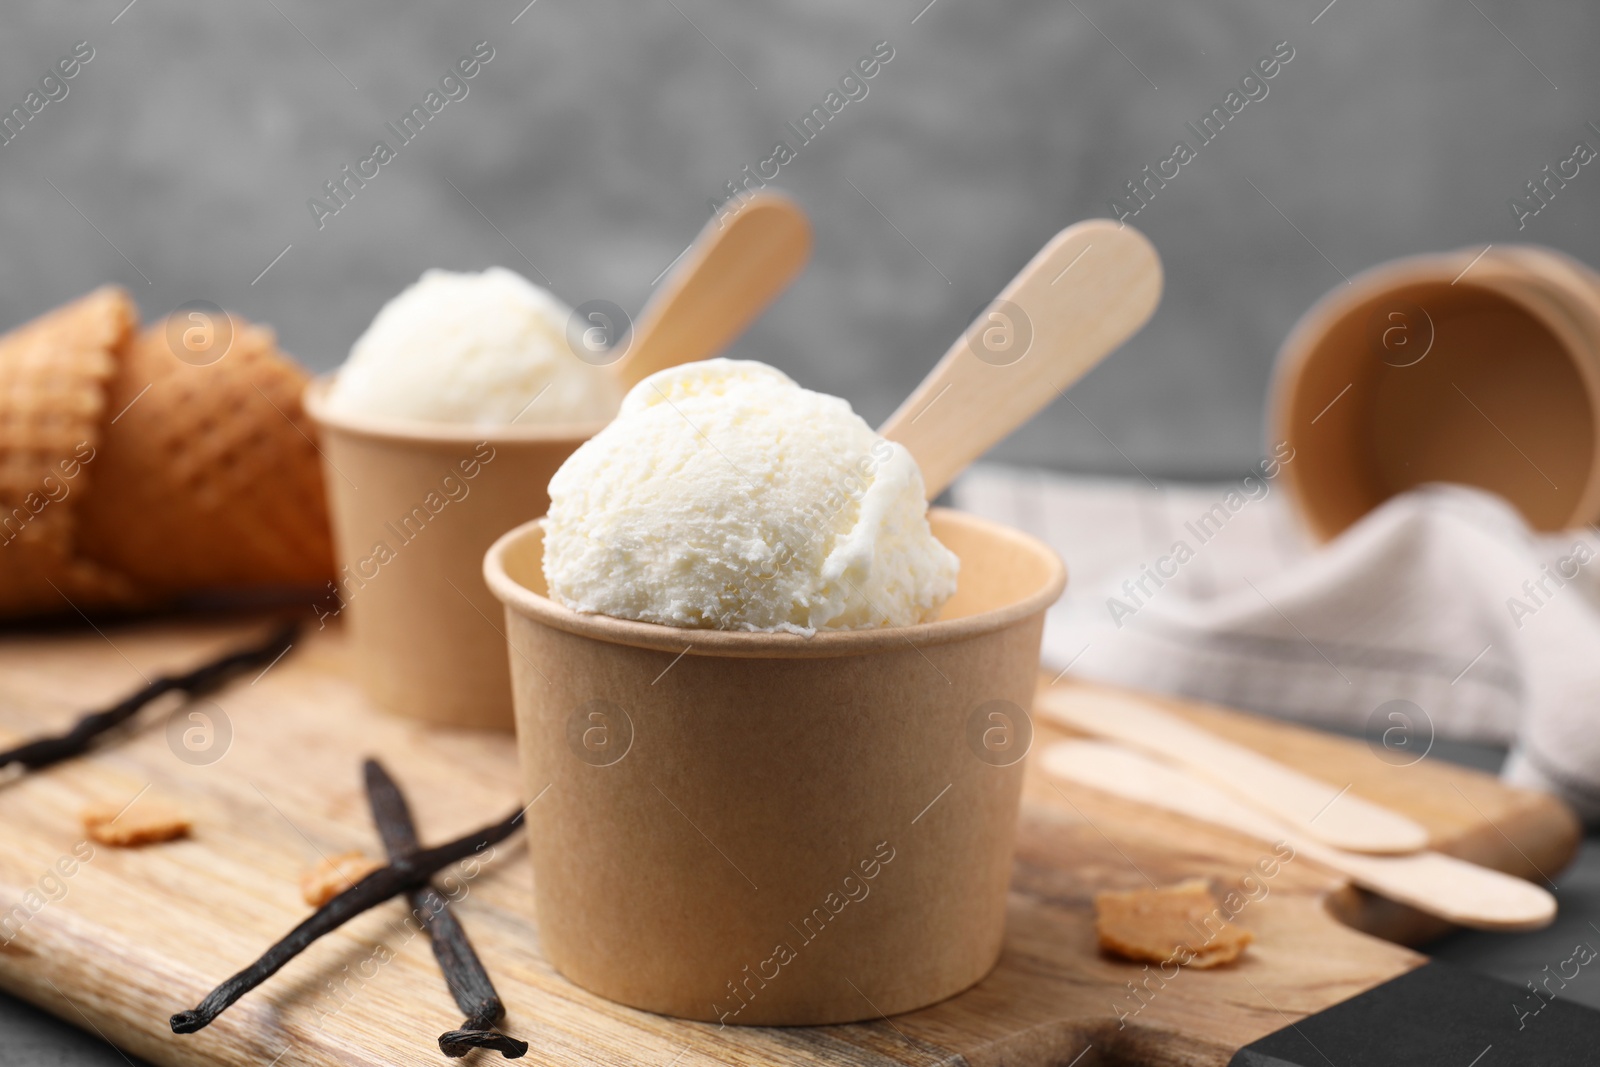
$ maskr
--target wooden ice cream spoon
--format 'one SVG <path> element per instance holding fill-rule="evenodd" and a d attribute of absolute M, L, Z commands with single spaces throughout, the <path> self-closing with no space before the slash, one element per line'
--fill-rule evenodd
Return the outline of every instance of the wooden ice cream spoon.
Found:
<path fill-rule="evenodd" d="M 956 342 L 919 386 L 879 430 L 884 437 L 904 445 L 920 465 L 929 500 L 939 495 L 964 468 L 1025 422 L 1137 331 L 1152 316 L 1162 291 L 1162 269 L 1155 248 L 1138 230 L 1097 218 L 1078 223 L 1059 232 L 1010 283 Z"/>
<path fill-rule="evenodd" d="M 791 198 L 764 190 L 748 197 L 733 215 L 710 220 L 637 316 L 624 357 L 609 365 L 625 391 L 655 371 L 716 356 L 735 340 L 796 278 L 810 257 L 811 227 L 805 214 Z"/>
<path fill-rule="evenodd" d="M 1075 687 L 1049 687 L 1038 693 L 1036 711 L 1073 729 L 1142 750 L 1182 766 L 1238 800 L 1292 826 L 1298 832 L 1330 846 L 1354 852 L 1392 854 L 1415 852 L 1428 846 L 1427 830 L 1417 822 L 1329 783 L 1307 775 L 1181 719 L 1150 699 Z"/>
<path fill-rule="evenodd" d="M 1069 740 L 1049 747 L 1042 755 L 1042 767 L 1051 775 L 1140 803 L 1217 825 L 1269 844 L 1287 842 L 1298 855 L 1347 876 L 1355 885 L 1459 925 L 1488 930 L 1531 930 L 1549 925 L 1557 914 L 1555 897 L 1538 886 L 1510 875 L 1429 850 L 1396 856 L 1377 856 L 1334 849 L 1246 805 L 1179 768 L 1111 743 Z"/>

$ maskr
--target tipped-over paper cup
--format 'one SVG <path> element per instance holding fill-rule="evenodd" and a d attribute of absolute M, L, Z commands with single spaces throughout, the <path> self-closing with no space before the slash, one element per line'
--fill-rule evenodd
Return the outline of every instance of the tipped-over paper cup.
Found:
<path fill-rule="evenodd" d="M 669 1015 L 732 1024 L 799 1025 L 837 1023 L 908 1011 L 946 998 L 983 979 L 1000 955 L 1023 767 L 1044 612 L 1065 586 L 1065 567 L 1046 546 L 1020 533 L 957 512 L 931 511 L 933 531 L 961 560 L 960 587 L 937 622 L 892 629 L 817 632 L 816 636 L 682 629 L 572 612 L 544 595 L 541 523 L 530 523 L 502 537 L 485 557 L 486 580 L 506 607 L 520 752 L 529 791 L 529 834 L 542 945 L 550 961 L 576 984 L 624 1004 Z"/>
<path fill-rule="evenodd" d="M 1298 510 L 1315 536 L 1330 539 L 1388 498 L 1426 482 L 1445 481 L 1483 487 L 1508 499 L 1535 529 L 1553 530 L 1600 521 L 1600 275 L 1559 252 L 1530 246 L 1494 247 L 1404 259 L 1372 269 L 1330 292 L 1300 320 L 1281 349 L 1268 422 L 1281 458 L 1284 444 L 1294 450 L 1283 469 Z"/>
<path fill-rule="evenodd" d="M 358 676 L 371 701 L 390 712 L 440 725 L 512 729 L 512 700 L 499 603 L 484 585 L 481 566 L 484 552 L 505 531 L 546 513 L 548 481 L 567 457 L 602 425 L 483 427 L 351 416 L 326 410 L 328 378 L 309 385 L 304 406 L 319 425 L 339 573 L 325 614 L 343 617 L 350 635 Z"/>

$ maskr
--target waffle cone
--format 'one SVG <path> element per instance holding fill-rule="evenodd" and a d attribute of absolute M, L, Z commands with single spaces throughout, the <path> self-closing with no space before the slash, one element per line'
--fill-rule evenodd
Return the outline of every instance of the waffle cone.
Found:
<path fill-rule="evenodd" d="M 331 542 L 314 427 L 300 406 L 308 376 L 279 352 L 272 330 L 231 317 L 216 329 L 227 328 L 232 341 L 217 360 L 200 366 L 178 357 L 184 322 L 158 321 L 134 338 L 107 387 L 107 408 L 116 418 L 102 426 L 103 444 L 92 492 L 82 504 L 81 543 L 85 551 L 158 597 L 204 589 L 323 584 L 333 572 Z"/>
<path fill-rule="evenodd" d="M 124 290 L 107 286 L 0 337 L 0 617 L 70 610 L 71 606 L 134 606 L 144 595 L 128 577 L 90 558 L 81 550 L 82 505 L 91 494 L 95 466 L 103 457 L 102 423 L 107 419 L 107 391 L 138 326 L 137 310 Z"/>
<path fill-rule="evenodd" d="M 218 325 L 230 342 L 215 363 L 185 362 L 164 321 L 140 334 L 137 308 L 121 288 L 105 287 L 0 337 L 0 617 L 146 608 L 191 592 L 323 583 L 332 573 L 332 554 L 314 430 L 299 406 L 307 376 L 277 351 L 272 331 L 231 317 Z"/>

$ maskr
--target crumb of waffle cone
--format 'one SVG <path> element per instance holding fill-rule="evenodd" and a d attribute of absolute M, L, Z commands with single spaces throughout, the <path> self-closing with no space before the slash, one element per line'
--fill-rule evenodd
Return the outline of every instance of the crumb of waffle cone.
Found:
<path fill-rule="evenodd" d="M 94 841 L 113 847 L 135 847 L 168 841 L 187 836 L 192 828 L 192 820 L 183 810 L 168 802 L 146 798 L 121 808 L 103 804 L 92 805 L 84 810 L 81 817 L 86 831 Z"/>
<path fill-rule="evenodd" d="M 321 584 L 333 573 L 332 552 L 315 428 L 300 406 L 307 374 L 278 351 L 272 330 L 229 316 L 231 342 L 220 359 L 200 366 L 175 355 L 166 320 L 153 324 L 135 339 L 109 387 L 109 406 L 123 412 L 114 425 L 106 426 L 94 493 L 84 504 L 84 543 L 92 554 L 153 589 L 167 593 L 204 589 Z"/>
<path fill-rule="evenodd" d="M 1096 929 L 1101 949 L 1133 961 L 1168 962 L 1203 969 L 1233 962 L 1253 939 L 1252 933 L 1230 922 L 1203 879 L 1192 879 L 1173 886 L 1151 889 L 1100 892 L 1095 895 Z"/>
<path fill-rule="evenodd" d="M 350 851 L 325 858 L 315 867 L 302 874 L 299 884 L 302 898 L 310 907 L 319 908 L 372 872 L 381 868 L 383 864 L 358 851 Z"/>
<path fill-rule="evenodd" d="M 142 600 L 141 590 L 124 575 L 91 559 L 81 550 L 82 507 L 94 478 L 94 465 L 103 453 L 102 427 L 116 413 L 107 410 L 107 388 L 138 325 L 138 311 L 124 290 L 107 286 L 50 312 L 0 337 L 0 617 L 71 611 L 74 607 L 130 606 Z"/>

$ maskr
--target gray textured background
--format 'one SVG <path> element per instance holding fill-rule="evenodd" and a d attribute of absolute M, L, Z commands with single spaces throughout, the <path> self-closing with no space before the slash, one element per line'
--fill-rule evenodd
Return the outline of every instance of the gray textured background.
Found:
<path fill-rule="evenodd" d="M 1520 235 L 1505 202 L 1546 163 L 1561 159 L 1600 111 L 1600 9 L 1582 0 L 1520 5 L 1504 0 L 1339 0 L 1312 25 L 1326 1 L 1119 4 L 1063 0 L 820 0 L 718 5 L 702 0 L 518 0 L 179 3 L 174 0 L 8 0 L 0 19 L 0 103 L 9 109 L 74 41 L 89 40 L 97 56 L 0 154 L 0 217 L 8 253 L 0 264 L 0 325 L 12 325 L 108 279 L 128 285 L 148 315 L 204 298 L 276 326 L 287 349 L 319 369 L 336 363 L 382 302 L 430 265 L 467 269 L 500 263 L 548 281 L 570 303 L 605 297 L 632 311 L 708 216 L 707 200 L 744 165 L 767 157 L 774 140 L 880 39 L 896 56 L 780 177 L 816 221 L 818 246 L 810 271 L 738 348 L 788 370 L 806 385 L 847 396 L 871 422 L 886 416 L 963 326 L 1057 228 L 1094 214 L 1146 163 L 1153 163 L 1277 41 L 1289 40 L 1297 56 L 1135 221 L 1159 247 L 1168 269 L 1167 296 L 1152 325 L 1073 393 L 1005 444 L 1002 458 L 1068 469 L 1178 476 L 1231 475 L 1257 457 L 1266 373 L 1292 320 L 1344 274 L 1407 252 L 1532 238 L 1600 263 L 1600 164 L 1589 167 Z M 496 58 L 356 199 L 319 232 L 305 203 L 343 165 L 369 154 L 371 143 L 479 39 L 491 42 Z"/>
<path fill-rule="evenodd" d="M 1057 228 L 1096 214 L 1280 40 L 1297 52 L 1261 102 L 1252 103 L 1136 219 L 1167 263 L 1167 297 L 1151 326 L 1073 392 L 1002 447 L 1002 458 L 1074 470 L 1177 476 L 1232 475 L 1257 458 L 1262 403 L 1273 352 L 1297 314 L 1345 275 L 1387 258 L 1424 250 L 1532 239 L 1600 264 L 1600 165 L 1590 165 L 1520 235 L 1505 202 L 1545 165 L 1562 159 L 1600 113 L 1600 9 L 1590 0 L 1466 0 L 1122 3 L 1105 0 L 821 0 L 714 5 L 705 0 L 510 0 L 178 3 L 174 0 L 7 0 L 0 12 L 0 105 L 8 111 L 75 41 L 90 41 L 96 58 L 0 152 L 0 327 L 8 327 L 110 279 L 128 286 L 149 316 L 203 298 L 276 326 L 286 348 L 319 369 L 335 364 L 383 301 L 431 265 L 467 269 L 499 263 L 548 282 L 569 303 L 605 297 L 633 311 L 707 218 L 707 200 L 746 163 L 753 163 L 877 41 L 890 41 L 896 56 L 779 179 L 814 217 L 818 243 L 811 270 L 738 348 L 851 401 L 872 422 L 886 416 L 973 315 Z M 480 39 L 491 42 L 496 58 L 357 198 L 319 231 L 305 203 L 343 165 L 369 154 L 371 143 Z M 1522 981 L 1591 935 L 1600 857 L 1591 841 L 1581 865 L 1562 878 L 1563 922 L 1540 936 L 1461 935 L 1440 951 Z M 113 1049 L 0 996 L 0 1064 L 125 1062 Z M 1567 994 L 1600 1005 L 1591 980 Z"/>

